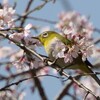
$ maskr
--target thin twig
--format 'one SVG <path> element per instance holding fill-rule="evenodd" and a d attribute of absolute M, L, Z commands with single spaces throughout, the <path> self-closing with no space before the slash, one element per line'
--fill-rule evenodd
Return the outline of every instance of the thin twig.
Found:
<path fill-rule="evenodd" d="M 44 7 L 47 3 L 51 1 L 52 0 L 47 0 L 49 1 L 46 1 L 36 7 L 32 10 L 26 13 L 25 15 L 30 15 L 28 14 L 35 12 L 33 11 L 37 11 Z"/>
<path fill-rule="evenodd" d="M 35 11 L 42 9 L 47 3 L 51 1 L 52 0 L 47 0 L 49 1 L 46 1 L 39 5 L 33 9 L 29 11 L 29 7 L 27 11 L 25 10 L 24 14 L 21 16 L 19 16 L 19 18 L 17 20 L 23 19 L 22 20 L 20 24 L 21 28 L 25 22 L 26 19 L 28 15 L 34 12 Z"/>
<path fill-rule="evenodd" d="M 94 28 L 94 31 L 100 33 L 100 29 L 96 28 Z"/>
<path fill-rule="evenodd" d="M 83 76 L 92 75 L 100 75 L 100 72 L 97 72 L 93 73 L 85 73 L 79 74 L 75 76 L 74 77 L 74 78 Z"/>
<path fill-rule="evenodd" d="M 48 100 L 44 89 L 41 83 L 41 82 L 38 77 L 34 77 L 36 78 L 33 78 L 34 85 L 37 87 L 39 94 L 40 95 L 42 100 Z M 32 70 L 30 72 L 31 76 L 36 76 L 36 71 Z"/>
<path fill-rule="evenodd" d="M 54 75 L 47 74 L 45 75 L 39 75 L 27 78 L 25 78 L 16 82 L 12 83 L 1 88 L 0 87 L 0 91 L 4 91 L 5 90 L 9 87 L 14 86 L 12 85 L 17 85 L 27 80 L 38 77 L 42 77 L 46 76 L 44 77 L 48 76 L 53 77 L 58 79 L 62 78 Z"/>
<path fill-rule="evenodd" d="M 95 40 L 94 39 L 93 43 L 96 44 L 100 43 L 100 38 L 99 38 Z"/>
<path fill-rule="evenodd" d="M 28 12 L 32 4 L 32 2 L 35 0 L 30 0 L 28 3 L 24 12 L 24 14 Z M 23 19 L 21 21 L 20 26 L 22 27 L 24 24 L 26 20 L 27 15 L 23 16 Z"/>
<path fill-rule="evenodd" d="M 66 94 L 66 92 L 67 94 L 70 88 L 73 84 L 73 81 L 72 81 L 68 84 L 64 84 L 66 85 L 62 88 L 64 89 L 61 89 L 59 93 L 56 97 L 55 100 L 62 100 L 63 98 Z M 79 77 L 75 78 L 78 80 L 81 78 Z"/>
<path fill-rule="evenodd" d="M 71 83 L 65 85 L 64 87 L 55 98 L 55 100 L 61 100 L 66 94 L 71 86 L 72 86 L 73 82 L 69 82 Z"/>
<path fill-rule="evenodd" d="M 88 96 L 89 92 L 87 92 L 83 100 L 86 100 L 87 96 Z"/>

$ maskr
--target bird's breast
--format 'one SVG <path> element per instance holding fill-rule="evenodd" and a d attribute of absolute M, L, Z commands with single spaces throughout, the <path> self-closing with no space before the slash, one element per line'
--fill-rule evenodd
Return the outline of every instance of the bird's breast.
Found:
<path fill-rule="evenodd" d="M 46 51 L 46 52 L 48 55 L 48 56 L 52 54 L 52 52 L 55 48 L 54 45 L 58 42 L 56 41 L 60 41 L 57 37 L 53 37 L 55 38 L 49 40 L 45 42 L 44 47 Z"/>

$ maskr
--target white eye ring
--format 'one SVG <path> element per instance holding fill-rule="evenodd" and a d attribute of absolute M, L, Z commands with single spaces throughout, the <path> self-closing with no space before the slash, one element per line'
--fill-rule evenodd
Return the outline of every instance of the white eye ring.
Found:
<path fill-rule="evenodd" d="M 41 35 L 45 38 L 48 36 L 48 33 L 46 32 Z"/>

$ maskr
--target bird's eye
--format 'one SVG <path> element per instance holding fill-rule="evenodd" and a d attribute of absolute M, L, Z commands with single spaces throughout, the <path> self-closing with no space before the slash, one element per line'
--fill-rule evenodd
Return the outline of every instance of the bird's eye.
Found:
<path fill-rule="evenodd" d="M 41 35 L 45 38 L 46 37 L 48 37 L 48 33 L 46 32 Z"/>

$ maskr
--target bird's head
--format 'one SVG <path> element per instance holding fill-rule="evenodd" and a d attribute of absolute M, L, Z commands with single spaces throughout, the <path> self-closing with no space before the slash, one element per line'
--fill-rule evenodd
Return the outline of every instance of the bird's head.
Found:
<path fill-rule="evenodd" d="M 61 41 L 65 44 L 70 44 L 72 42 L 66 38 L 58 33 L 54 31 L 46 31 L 42 33 L 36 37 L 33 37 L 39 40 L 42 44 L 42 45 L 46 46 L 50 44 L 53 40 L 57 39 Z"/>
<path fill-rule="evenodd" d="M 50 41 L 56 37 L 56 38 L 60 38 L 63 37 L 59 34 L 53 31 L 48 31 L 41 33 L 38 37 L 38 38 L 43 45 L 47 42 Z"/>

